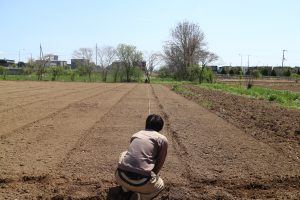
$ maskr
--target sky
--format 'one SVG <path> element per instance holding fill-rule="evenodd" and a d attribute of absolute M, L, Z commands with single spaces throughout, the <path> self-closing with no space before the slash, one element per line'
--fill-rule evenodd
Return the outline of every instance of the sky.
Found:
<path fill-rule="evenodd" d="M 17 62 L 21 60 L 26 62 L 31 56 L 35 59 L 39 58 L 40 43 L 42 46 L 44 54 L 50 53 L 58 55 L 60 60 L 70 61 L 73 51 L 82 48 L 95 48 L 96 44 L 100 47 L 105 45 L 116 46 L 121 43 L 133 45 L 146 54 L 152 52 L 162 51 L 164 43 L 171 39 L 170 33 L 177 23 L 185 21 L 198 24 L 204 33 L 209 50 L 217 54 L 221 58 L 214 64 L 218 65 L 247 66 L 249 61 L 250 66 L 264 65 L 275 66 L 281 66 L 283 50 L 286 50 L 284 66 L 300 66 L 300 1 L 296 0 L 47 0 L 0 0 L 1 11 L 0 16 L 1 23 L 0 40 L 0 58 L 13 59 Z"/>

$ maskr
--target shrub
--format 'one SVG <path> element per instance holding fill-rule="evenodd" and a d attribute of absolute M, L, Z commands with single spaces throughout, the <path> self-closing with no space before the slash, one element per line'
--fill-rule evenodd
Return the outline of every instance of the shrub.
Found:
<path fill-rule="evenodd" d="M 206 80 L 207 83 L 213 83 L 214 79 L 213 71 L 211 69 L 207 68 L 205 69 L 204 70 L 203 75 L 203 79 Z"/>
<path fill-rule="evenodd" d="M 268 76 L 269 75 L 268 72 L 267 68 L 262 68 L 261 70 L 261 74 L 264 76 Z"/>
<path fill-rule="evenodd" d="M 261 77 L 262 76 L 259 70 L 255 70 L 257 71 L 254 71 L 253 75 L 254 79 L 255 77 L 256 79 Z"/>
<path fill-rule="evenodd" d="M 159 69 L 158 74 L 159 78 L 170 78 L 171 76 L 170 70 L 166 67 L 163 67 Z"/>
<path fill-rule="evenodd" d="M 288 76 L 287 77 L 291 76 L 291 73 L 289 69 L 288 69 L 284 72 L 284 76 Z"/>
<path fill-rule="evenodd" d="M 273 69 L 272 68 L 271 75 L 272 76 L 277 76 L 276 71 Z"/>
<path fill-rule="evenodd" d="M 194 81 L 198 79 L 198 74 L 200 73 L 200 69 L 198 65 L 191 65 L 193 66 L 189 66 L 188 69 L 188 73 L 189 79 L 190 81 Z"/>
<path fill-rule="evenodd" d="M 134 67 L 132 70 L 132 74 L 134 81 L 138 82 L 142 82 L 141 81 L 143 75 L 143 72 L 140 67 Z"/>
<path fill-rule="evenodd" d="M 294 80 L 295 80 L 296 83 L 298 83 L 300 79 L 300 75 L 299 75 L 295 73 L 293 73 L 293 75 L 292 73 L 290 77 Z"/>
<path fill-rule="evenodd" d="M 63 74 L 64 70 L 65 69 L 61 66 L 53 66 L 49 68 L 49 72 L 53 75 L 52 76 L 51 80 L 53 81 L 57 80 L 58 77 Z"/>
<path fill-rule="evenodd" d="M 75 79 L 77 72 L 78 71 L 74 70 L 68 69 L 70 70 L 65 70 L 64 73 L 65 75 L 70 76 L 70 80 L 73 81 L 75 81 Z"/>
<path fill-rule="evenodd" d="M 1 66 L 0 67 L 0 73 L 3 77 L 3 80 L 6 80 L 7 70 L 5 67 Z"/>
<path fill-rule="evenodd" d="M 275 96 L 277 95 L 271 94 L 268 99 L 270 101 L 275 101 L 277 97 Z"/>
<path fill-rule="evenodd" d="M 31 67 L 26 66 L 23 71 L 23 72 L 25 75 L 29 75 L 33 73 L 34 69 Z"/>
<path fill-rule="evenodd" d="M 222 69 L 220 73 L 223 74 L 227 74 L 226 69 L 225 71 L 225 67 L 222 67 Z"/>

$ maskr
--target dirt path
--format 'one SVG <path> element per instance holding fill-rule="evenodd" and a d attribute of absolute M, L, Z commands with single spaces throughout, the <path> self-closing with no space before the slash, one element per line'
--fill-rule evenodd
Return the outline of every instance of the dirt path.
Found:
<path fill-rule="evenodd" d="M 261 142 L 196 104 L 172 92 L 168 88 L 159 85 L 133 84 L 70 84 L 63 95 L 64 83 L 51 85 L 46 87 L 51 89 L 40 95 L 41 101 L 28 105 L 26 109 L 21 106 L 0 114 L 1 125 L 6 127 L 5 132 L 1 132 L 0 145 L 0 199 L 114 199 L 116 184 L 114 180 L 114 172 L 119 154 L 127 148 L 131 134 L 144 128 L 144 121 L 149 111 L 149 99 L 151 113 L 159 113 L 165 118 L 166 125 L 162 133 L 166 135 L 170 143 L 167 161 L 161 173 L 166 185 L 166 190 L 156 199 L 206 199 L 277 198 L 281 197 L 295 199 L 300 198 L 298 192 L 300 188 L 299 183 L 300 170 L 299 163 L 295 162 L 265 143 Z M 26 87 L 13 83 L 10 88 L 15 91 L 14 95 L 21 96 L 21 89 Z M 15 113 L 19 113 L 22 122 L 16 126 L 14 121 Z M 61 97 L 56 97 L 55 88 L 61 87 Z M 28 91 L 28 103 L 35 100 Z M 54 104 L 50 110 L 43 108 L 50 104 Z M 29 82 L 34 88 L 43 86 Z M 0 87 L 5 87 L 5 82 L 0 82 Z M 32 94 L 37 94 L 35 89 Z"/>

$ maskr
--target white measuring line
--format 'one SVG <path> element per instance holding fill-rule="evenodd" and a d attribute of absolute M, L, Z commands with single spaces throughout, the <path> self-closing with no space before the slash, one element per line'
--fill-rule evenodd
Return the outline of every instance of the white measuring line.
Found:
<path fill-rule="evenodd" d="M 150 100 L 149 89 L 150 85 L 148 88 L 148 109 L 149 107 L 148 111 L 148 115 L 150 115 L 150 111 L 151 105 Z"/>

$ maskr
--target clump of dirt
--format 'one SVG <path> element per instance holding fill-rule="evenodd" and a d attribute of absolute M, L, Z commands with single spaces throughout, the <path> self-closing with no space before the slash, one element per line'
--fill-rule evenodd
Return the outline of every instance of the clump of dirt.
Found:
<path fill-rule="evenodd" d="M 190 91 L 187 93 L 180 93 L 185 97 L 198 103 L 232 124 L 250 134 L 256 139 L 267 143 L 286 154 L 287 156 L 292 158 L 296 161 L 300 162 L 300 110 L 284 108 L 279 106 L 274 103 L 247 97 L 228 94 L 221 91 L 203 89 L 199 87 L 191 85 L 184 85 L 185 90 Z"/>
<path fill-rule="evenodd" d="M 22 177 L 22 181 L 25 182 L 33 181 L 34 182 L 41 182 L 47 178 L 47 175 L 32 176 L 28 176 L 26 175 Z"/>
<path fill-rule="evenodd" d="M 3 184 L 7 184 L 13 181 L 12 179 L 6 178 L 0 178 L 0 185 Z"/>

